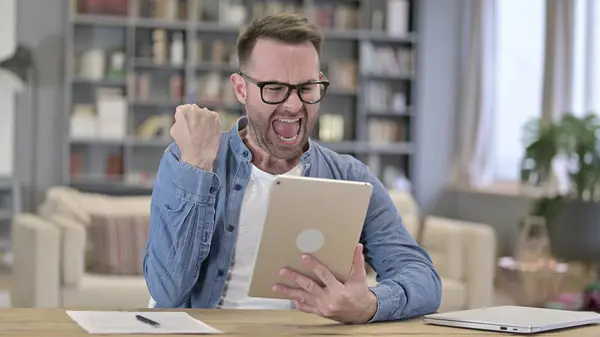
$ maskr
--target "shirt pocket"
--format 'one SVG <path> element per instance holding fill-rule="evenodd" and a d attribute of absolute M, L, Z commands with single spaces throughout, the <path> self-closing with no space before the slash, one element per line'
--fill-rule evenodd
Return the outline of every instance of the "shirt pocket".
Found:
<path fill-rule="evenodd" d="M 188 256 L 195 251 L 201 262 L 209 255 L 214 230 L 215 218 L 215 207 L 200 205 L 194 201 L 176 194 L 173 194 L 167 198 L 163 198 L 160 207 L 160 214 L 162 221 L 171 233 L 170 237 L 174 240 L 170 254 L 171 258 Z"/>

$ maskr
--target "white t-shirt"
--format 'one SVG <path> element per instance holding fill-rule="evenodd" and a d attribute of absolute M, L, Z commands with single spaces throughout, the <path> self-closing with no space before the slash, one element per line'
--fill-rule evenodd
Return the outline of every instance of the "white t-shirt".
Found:
<path fill-rule="evenodd" d="M 251 276 L 255 257 L 266 214 L 268 197 L 270 187 L 276 176 L 263 171 L 252 165 L 252 171 L 245 192 L 241 209 L 237 240 L 235 248 L 233 266 L 230 271 L 228 285 L 220 308 L 255 309 L 288 309 L 292 307 L 291 301 L 287 300 L 252 298 L 247 296 Z M 284 175 L 302 175 L 302 165 L 300 164 Z"/>

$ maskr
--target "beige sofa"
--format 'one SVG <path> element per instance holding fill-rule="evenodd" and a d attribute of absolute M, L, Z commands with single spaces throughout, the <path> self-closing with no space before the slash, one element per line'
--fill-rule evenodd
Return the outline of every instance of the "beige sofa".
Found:
<path fill-rule="evenodd" d="M 13 263 L 11 279 L 11 301 L 14 307 L 120 308 L 141 308 L 147 306 L 149 295 L 144 278 L 140 275 L 122 275 L 95 273 L 86 270 L 90 227 L 93 216 L 148 216 L 150 201 L 149 197 L 112 197 L 81 193 L 72 189 L 63 187 L 53 187 L 47 191 L 45 200 L 38 210 L 38 214 L 17 214 L 13 219 L 12 235 Z"/>
<path fill-rule="evenodd" d="M 150 296 L 142 275 L 125 276 L 93 273 L 86 269 L 90 230 L 94 215 L 121 216 L 125 215 L 148 216 L 150 197 L 112 197 L 82 193 L 63 187 L 55 187 L 48 190 L 46 197 L 37 214 L 17 214 L 13 221 L 13 249 L 14 261 L 12 275 L 11 300 L 14 307 L 125 308 L 139 308 L 148 306 Z M 486 306 L 492 304 L 495 249 L 494 232 L 487 226 L 432 217 L 427 220 L 424 244 L 430 253 L 443 278 L 443 297 L 441 310 L 446 310 Z M 391 194 L 411 233 L 415 234 L 417 230 L 417 207 L 409 195 L 392 192 Z M 374 282 L 375 275 L 370 275 L 370 282 Z"/>
<path fill-rule="evenodd" d="M 485 307 L 494 305 L 494 284 L 497 253 L 496 248 L 497 244 L 495 232 L 491 226 L 484 224 L 474 223 L 433 216 L 429 216 L 425 219 L 423 237 L 421 243 L 431 256 L 434 264 L 441 276 L 443 285 L 440 312 Z M 410 194 L 391 191 L 390 196 L 402 216 L 404 224 L 412 235 L 417 238 L 420 220 L 418 206 Z M 374 283 L 374 274 L 369 282 Z"/>

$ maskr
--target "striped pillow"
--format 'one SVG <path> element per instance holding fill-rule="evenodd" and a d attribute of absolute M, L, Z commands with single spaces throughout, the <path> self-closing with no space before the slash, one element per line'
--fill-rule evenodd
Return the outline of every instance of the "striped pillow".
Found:
<path fill-rule="evenodd" d="M 143 275 L 142 266 L 145 246 L 147 241 L 149 226 L 149 215 L 103 214 L 91 214 L 90 225 L 88 228 L 88 242 L 91 246 L 87 258 L 87 272 L 116 275 Z"/>

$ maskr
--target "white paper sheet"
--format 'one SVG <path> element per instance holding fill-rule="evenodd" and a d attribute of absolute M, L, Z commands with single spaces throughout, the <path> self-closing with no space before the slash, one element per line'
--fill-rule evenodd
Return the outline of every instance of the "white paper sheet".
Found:
<path fill-rule="evenodd" d="M 221 334 L 222 332 L 196 319 L 184 312 L 137 312 L 115 311 L 66 311 L 70 318 L 90 334 Z M 155 327 L 140 321 L 134 316 L 137 314 L 141 315 L 160 324 L 160 327 Z"/>

